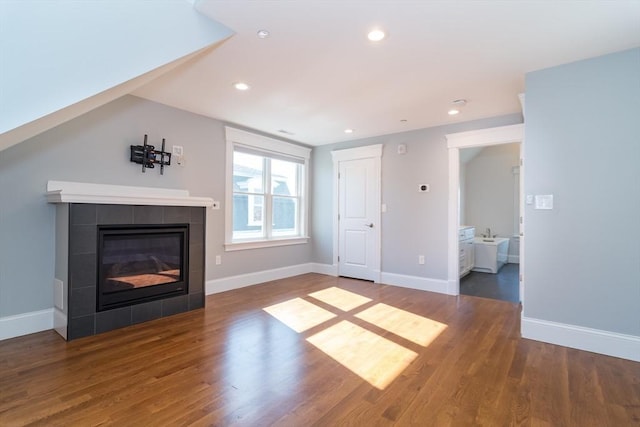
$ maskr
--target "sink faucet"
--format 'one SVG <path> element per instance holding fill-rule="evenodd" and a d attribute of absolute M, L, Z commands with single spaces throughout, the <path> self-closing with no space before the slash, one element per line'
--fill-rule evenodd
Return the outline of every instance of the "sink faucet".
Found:
<path fill-rule="evenodd" d="M 487 238 L 491 238 L 492 237 L 491 235 L 491 231 L 489 227 L 487 227 L 486 232 L 486 236 Z"/>

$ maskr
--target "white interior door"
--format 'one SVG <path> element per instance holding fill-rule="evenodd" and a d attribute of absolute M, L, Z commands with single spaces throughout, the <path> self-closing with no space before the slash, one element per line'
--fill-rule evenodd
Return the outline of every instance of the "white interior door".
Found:
<path fill-rule="evenodd" d="M 338 274 L 343 276 L 376 281 L 379 270 L 377 265 L 379 230 L 379 188 L 377 166 L 375 158 L 366 158 L 362 159 L 339 161 L 338 190 L 339 195 L 338 200 L 339 209 L 338 222 L 339 235 L 338 240 Z"/>
<path fill-rule="evenodd" d="M 335 271 L 337 275 L 370 280 L 379 283 L 381 279 L 380 265 L 381 253 L 380 245 L 381 237 L 381 160 L 383 148 L 382 144 L 331 151 L 334 169 L 334 200 L 333 247 Z"/>

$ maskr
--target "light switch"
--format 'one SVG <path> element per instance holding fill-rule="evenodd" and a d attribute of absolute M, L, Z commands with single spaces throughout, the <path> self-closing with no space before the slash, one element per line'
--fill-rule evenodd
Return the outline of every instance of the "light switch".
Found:
<path fill-rule="evenodd" d="M 545 210 L 549 210 L 553 209 L 553 195 L 536 195 L 535 198 L 535 209 Z"/>

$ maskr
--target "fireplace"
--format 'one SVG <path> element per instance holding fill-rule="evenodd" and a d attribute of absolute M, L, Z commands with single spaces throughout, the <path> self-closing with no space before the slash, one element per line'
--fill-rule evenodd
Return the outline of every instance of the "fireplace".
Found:
<path fill-rule="evenodd" d="M 138 304 L 188 293 L 189 224 L 171 224 L 169 225 L 134 225 L 124 226 L 98 225 L 97 254 L 98 277 L 97 282 L 97 312 L 101 311 Z"/>
<path fill-rule="evenodd" d="M 212 198 L 190 196 L 187 190 L 50 181 L 47 184 L 47 201 L 56 204 L 56 249 L 54 291 L 54 329 L 67 340 L 73 340 L 205 307 L 205 244 L 207 208 L 215 204 Z"/>

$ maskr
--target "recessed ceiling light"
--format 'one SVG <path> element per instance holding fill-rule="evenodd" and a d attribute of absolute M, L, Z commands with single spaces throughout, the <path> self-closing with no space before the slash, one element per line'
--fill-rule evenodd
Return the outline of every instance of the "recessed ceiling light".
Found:
<path fill-rule="evenodd" d="M 467 100 L 465 99 L 457 99 L 453 101 L 452 100 L 453 107 L 448 110 L 448 114 L 451 115 L 456 115 L 460 113 L 462 107 L 463 107 L 467 104 Z"/>
<path fill-rule="evenodd" d="M 367 36 L 370 41 L 374 41 L 375 42 L 380 41 L 385 38 L 386 35 L 385 32 L 379 29 L 375 29 L 371 31 L 370 31 Z"/>
<path fill-rule="evenodd" d="M 269 37 L 270 36 L 270 32 L 268 30 L 262 29 L 257 32 L 257 37 L 261 39 L 265 39 Z"/>
<path fill-rule="evenodd" d="M 350 129 L 345 129 L 344 132 L 348 134 L 350 134 L 354 132 L 354 130 L 349 128 Z"/>
<path fill-rule="evenodd" d="M 244 91 L 248 90 L 250 87 L 249 85 L 243 82 L 238 82 L 234 84 L 234 86 L 237 90 Z"/>

